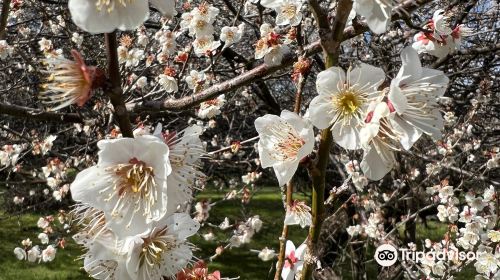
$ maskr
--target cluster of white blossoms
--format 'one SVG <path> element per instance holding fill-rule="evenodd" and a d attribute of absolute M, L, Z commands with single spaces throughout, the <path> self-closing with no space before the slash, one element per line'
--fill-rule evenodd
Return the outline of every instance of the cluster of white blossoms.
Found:
<path fill-rule="evenodd" d="M 11 145 L 4 145 L 0 150 L 0 167 L 8 167 L 10 166 L 14 168 L 16 165 L 23 150 L 27 149 L 27 145 L 19 144 L 15 144 Z"/>
<path fill-rule="evenodd" d="M 222 95 L 217 96 L 217 98 L 210 100 L 202 102 L 199 109 L 197 109 L 197 116 L 201 119 L 211 119 L 220 114 L 221 112 L 221 108 L 225 103 L 226 102 L 224 93 Z"/>
<path fill-rule="evenodd" d="M 267 8 L 271 8 L 275 10 L 277 14 L 276 19 L 276 25 L 287 25 L 296 26 L 300 24 L 302 20 L 302 14 L 301 9 L 304 2 L 303 0 L 263 0 L 259 2 L 263 6 Z"/>
<path fill-rule="evenodd" d="M 458 48 L 463 37 L 471 34 L 471 30 L 463 25 L 459 25 L 452 29 L 449 24 L 449 18 L 443 10 L 438 10 L 434 12 L 432 20 L 425 27 L 430 31 L 421 31 L 414 36 L 415 41 L 412 46 L 415 49 L 420 53 L 427 53 L 438 58 L 443 58 Z"/>
<path fill-rule="evenodd" d="M 8 44 L 6 40 L 0 40 L 0 59 L 5 59 L 12 55 L 14 48 Z"/>
<path fill-rule="evenodd" d="M 260 32 L 261 38 L 257 42 L 255 46 L 255 59 L 262 59 L 263 57 L 265 63 L 270 66 L 279 65 L 282 60 L 284 55 L 289 52 L 289 48 L 281 38 L 282 36 L 274 31 L 274 29 L 269 23 L 263 23 L 260 28 Z"/>
<path fill-rule="evenodd" d="M 260 172 L 252 171 L 241 177 L 242 181 L 244 184 L 253 186 L 254 183 L 261 177 L 262 173 Z"/>
<path fill-rule="evenodd" d="M 368 179 L 363 175 L 359 165 L 359 162 L 356 160 L 348 160 L 346 164 L 345 165 L 345 169 L 346 171 L 349 175 L 352 182 L 356 189 L 361 193 L 368 184 Z"/>
<path fill-rule="evenodd" d="M 215 30 L 213 25 L 219 13 L 219 9 L 205 2 L 189 12 L 182 13 L 182 21 L 179 23 L 182 31 L 188 30 L 190 36 L 196 37 L 192 44 L 195 53 L 199 56 L 205 55 L 209 56 L 221 45 L 220 41 L 216 41 L 214 38 L 214 34 Z M 237 39 L 235 36 L 233 39 Z"/>
<path fill-rule="evenodd" d="M 89 33 L 108 33 L 118 29 L 123 31 L 135 29 L 148 19 L 149 15 L 149 3 L 153 4 L 161 13 L 167 17 L 173 17 L 176 13 L 174 0 L 136 0 L 132 1 L 116 0 L 70 0 L 68 4 L 73 22 L 79 27 Z"/>
<path fill-rule="evenodd" d="M 22 247 L 16 247 L 14 250 L 14 254 L 18 260 L 25 260 L 29 262 L 50 262 L 55 259 L 58 247 L 63 248 L 65 247 L 66 241 L 63 237 L 70 227 L 67 220 L 65 212 L 61 210 L 56 220 L 53 216 L 40 217 L 37 223 L 37 227 L 43 231 L 37 236 L 40 241 L 40 245 L 34 245 L 32 241 L 28 238 L 21 241 Z"/>
<path fill-rule="evenodd" d="M 440 138 L 443 127 L 443 119 L 439 111 L 437 99 L 443 95 L 448 85 L 448 78 L 440 71 L 422 67 L 417 52 L 408 46 L 401 53 L 402 67 L 387 89 L 378 89 L 386 78 L 382 69 L 366 64 L 362 64 L 346 71 L 338 67 L 332 67 L 317 74 L 316 84 L 318 95 L 310 102 L 308 115 L 304 118 L 284 110 L 281 116 L 267 115 L 256 119 L 255 126 L 260 137 L 258 146 L 260 160 L 263 168 L 273 167 L 281 187 L 292 178 L 300 161 L 313 151 L 314 145 L 314 134 L 311 124 L 320 129 L 330 128 L 335 142 L 345 149 L 352 150 L 363 149 L 364 155 L 360 167 L 366 177 L 372 180 L 381 180 L 395 165 L 395 152 L 403 149 L 409 150 L 422 134 L 427 134 L 436 140 Z M 354 174 L 360 185 L 365 184 L 358 174 Z"/>
<path fill-rule="evenodd" d="M 427 189 L 427 193 L 431 195 L 431 199 L 440 203 L 438 207 L 438 217 L 441 222 L 450 222 L 443 240 L 436 242 L 425 240 L 426 251 L 437 255 L 442 253 L 449 257 L 442 259 L 425 258 L 418 264 L 418 270 L 424 273 L 428 279 L 440 279 L 445 275 L 451 275 L 459 271 L 468 263 L 473 262 L 478 274 L 475 279 L 498 279 L 500 275 L 500 249 L 498 245 L 500 241 L 500 232 L 496 224 L 498 217 L 495 199 L 498 194 L 493 186 L 486 187 L 481 195 L 470 191 L 465 194 L 465 205 L 459 210 L 459 202 L 454 193 L 456 189 L 445 180 L 441 184 Z"/>
<path fill-rule="evenodd" d="M 249 244 L 253 236 L 261 230 L 263 223 L 259 216 L 257 215 L 247 219 L 245 222 L 238 225 L 237 226 L 229 240 L 229 247 L 239 247 L 243 244 Z"/>
<path fill-rule="evenodd" d="M 66 164 L 58 158 L 53 158 L 48 162 L 46 166 L 42 167 L 42 171 L 38 176 L 46 180 L 46 184 L 52 191 L 52 195 L 55 200 L 60 201 L 68 194 L 69 188 L 69 184 L 63 184 L 67 178 L 67 174 Z"/>
<path fill-rule="evenodd" d="M 71 185 L 71 192 L 74 200 L 80 203 L 74 211 L 81 229 L 73 238 L 88 250 L 84 257 L 84 269 L 93 277 L 99 279 L 161 279 L 174 276 L 191 262 L 193 246 L 186 239 L 196 233 L 200 225 L 187 214 L 183 206 L 191 201 L 194 181 L 204 176 L 198 169 L 199 161 L 204 152 L 199 136 L 202 132 L 200 127 L 192 126 L 180 132 L 164 132 L 159 124 L 151 136 L 144 130 L 135 138 L 121 138 L 98 141 L 99 159 L 97 164 L 80 172 Z"/>

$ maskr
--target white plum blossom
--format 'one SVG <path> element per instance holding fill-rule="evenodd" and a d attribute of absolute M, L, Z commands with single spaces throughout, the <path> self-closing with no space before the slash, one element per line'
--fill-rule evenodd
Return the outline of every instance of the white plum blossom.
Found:
<path fill-rule="evenodd" d="M 201 158 L 205 155 L 205 150 L 199 136 L 203 133 L 201 126 L 193 125 L 179 132 L 162 132 L 162 124 L 158 124 L 153 134 L 164 142 L 169 148 L 169 161 L 172 169 L 171 173 L 167 176 L 167 186 L 168 184 L 167 194 L 169 201 L 167 208 L 170 213 L 176 211 L 179 205 L 186 203 L 192 199 L 192 190 L 195 186 L 196 181 L 203 178 L 204 174 L 198 170 Z"/>
<path fill-rule="evenodd" d="M 381 213 L 379 212 L 373 212 L 375 213 L 370 213 L 370 217 L 368 219 L 368 223 L 365 225 L 363 225 L 363 230 L 369 237 L 374 238 L 379 238 L 383 235 L 384 231 L 383 230 L 383 226 L 382 221 L 383 223 L 383 217 Z"/>
<path fill-rule="evenodd" d="M 283 280 L 291 280 L 295 279 L 295 276 L 301 272 L 303 267 L 304 261 L 305 252 L 307 247 L 305 243 L 301 244 L 297 249 L 290 239 L 286 243 L 285 254 L 285 261 L 281 275 Z"/>
<path fill-rule="evenodd" d="M 406 47 L 401 54 L 402 62 L 402 66 L 396 77 L 392 80 L 388 97 L 390 109 L 395 112 L 392 122 L 394 126 L 403 132 L 400 138 L 400 142 L 405 149 L 410 149 L 414 142 L 416 142 L 422 133 L 429 134 L 435 141 L 441 137 L 441 131 L 444 127 L 443 120 L 438 106 L 437 99 L 445 93 L 449 80 L 442 71 L 422 67 L 417 52 L 410 47 Z"/>
<path fill-rule="evenodd" d="M 79 52 L 72 50 L 71 54 L 74 60 L 70 60 L 63 57 L 59 57 L 51 58 L 46 60 L 49 66 L 48 73 L 50 73 L 47 83 L 42 86 L 43 90 L 39 96 L 43 103 L 50 106 L 54 106 L 50 110 L 58 110 L 70 105 L 75 104 L 81 107 L 90 99 L 92 90 L 96 85 L 93 80 L 99 74 L 96 67 L 86 65 L 83 58 Z"/>
<path fill-rule="evenodd" d="M 139 77 L 136 81 L 134 87 L 135 85 L 135 88 L 141 89 L 145 88 L 148 84 L 148 82 L 147 77 L 143 76 Z"/>
<path fill-rule="evenodd" d="M 0 40 L 0 59 L 5 59 L 10 56 L 12 55 L 13 51 L 13 47 L 12 47 L 8 44 L 6 40 Z"/>
<path fill-rule="evenodd" d="M 0 151 L 0 165 L 8 167 L 9 166 L 15 166 L 18 160 L 21 153 L 25 148 L 26 150 L 26 145 L 20 144 L 15 144 L 13 145 L 4 145 Z"/>
<path fill-rule="evenodd" d="M 219 9 L 213 6 L 206 3 L 203 3 L 196 7 L 189 13 L 184 13 L 182 16 L 181 28 L 187 28 L 189 31 L 189 35 L 199 37 L 204 36 L 213 35 L 214 31 L 213 23 L 214 23 L 220 11 Z"/>
<path fill-rule="evenodd" d="M 45 262 L 50 262 L 54 260 L 55 259 L 56 251 L 56 247 L 55 249 L 53 245 L 49 245 L 45 248 L 47 249 L 42 250 L 41 257 L 42 261 Z"/>
<path fill-rule="evenodd" d="M 393 0 L 354 0 L 353 4 L 353 8 L 356 12 L 358 14 L 364 17 L 371 31 L 377 34 L 384 33 L 387 29 L 391 20 L 391 16 L 393 5 Z"/>
<path fill-rule="evenodd" d="M 167 212 L 167 177 L 172 171 L 169 159 L 169 147 L 157 137 L 145 135 L 134 138 L 124 138 L 99 141 L 97 145 L 99 149 L 99 159 L 97 165 L 81 171 L 71 185 L 72 198 L 76 201 L 86 203 L 104 212 L 109 226 L 118 236 L 124 236 L 136 234 L 143 231 L 151 222 L 160 220 Z"/>
<path fill-rule="evenodd" d="M 258 173 L 254 171 L 255 172 L 250 172 L 245 175 L 242 176 L 242 182 L 247 185 L 252 184 L 257 180 L 260 178 L 262 173 Z"/>
<path fill-rule="evenodd" d="M 276 20 L 276 25 L 287 25 L 296 26 L 300 24 L 302 20 L 302 14 L 301 10 L 304 0 L 263 0 L 259 3 L 265 7 L 274 9 L 277 13 Z"/>
<path fill-rule="evenodd" d="M 263 223 L 259 216 L 260 215 L 256 215 L 248 219 L 247 223 L 249 224 L 250 228 L 254 230 L 255 232 L 259 232 L 261 230 Z"/>
<path fill-rule="evenodd" d="M 48 244 L 49 240 L 49 238 L 47 234 L 42 232 L 42 233 L 39 234 L 38 237 L 39 238 L 41 243 L 44 244 Z"/>
<path fill-rule="evenodd" d="M 213 241 L 215 238 L 215 234 L 214 236 L 213 232 L 209 232 L 205 234 L 202 234 L 203 239 L 206 241 Z"/>
<path fill-rule="evenodd" d="M 50 224 L 49 220 L 48 219 L 44 217 L 40 217 L 38 221 L 37 220 L 37 225 L 38 227 L 43 229 L 49 226 Z"/>
<path fill-rule="evenodd" d="M 294 225 L 299 224 L 303 228 L 310 226 L 312 221 L 311 208 L 304 203 L 306 202 L 295 200 L 291 206 L 287 206 L 287 209 L 284 222 L 285 225 Z"/>
<path fill-rule="evenodd" d="M 445 36 L 449 35 L 454 31 L 449 27 L 449 22 L 450 18 L 446 15 L 444 10 L 440 9 L 439 9 L 434 12 L 433 16 L 432 21 L 434 27 L 434 31 L 437 36 Z"/>
<path fill-rule="evenodd" d="M 238 26 L 234 26 L 228 27 L 230 26 L 225 26 L 221 29 L 220 40 L 224 42 L 224 48 L 226 48 L 234 44 L 239 42 L 242 38 L 244 30 L 245 25 L 246 24 L 242 23 Z"/>
<path fill-rule="evenodd" d="M 263 23 L 260 28 L 261 38 L 257 42 L 255 48 L 255 59 L 260 59 L 264 58 L 265 63 L 270 66 L 279 65 L 281 62 L 284 55 L 289 52 L 289 48 L 281 42 L 279 34 L 275 33 L 274 29 L 268 23 Z"/>
<path fill-rule="evenodd" d="M 440 221 L 445 222 L 448 220 L 451 222 L 458 220 L 458 216 L 459 210 L 458 208 L 452 205 L 450 206 L 442 205 L 442 204 L 437 207 L 438 212 L 437 216 Z"/>
<path fill-rule="evenodd" d="M 211 208 L 210 202 L 205 200 L 204 200 L 196 203 L 194 209 L 195 207 L 195 211 L 196 217 L 195 215 L 195 220 L 199 222 L 202 222 L 208 219 Z"/>
<path fill-rule="evenodd" d="M 388 118 L 391 113 L 388 105 L 384 102 L 373 102 L 368 110 L 368 113 L 365 119 L 366 125 L 361 129 L 360 134 L 361 144 L 363 148 L 364 152 L 363 160 L 360 165 L 366 177 L 372 180 L 380 180 L 392 169 L 396 161 L 394 151 L 397 150 L 395 143 L 399 138 L 397 133 L 391 125 Z"/>
<path fill-rule="evenodd" d="M 442 58 L 449 54 L 453 50 L 454 46 L 451 40 L 448 39 L 444 41 L 436 41 L 433 36 L 423 32 L 419 32 L 414 37 L 414 42 L 411 46 L 419 53 L 427 53 L 432 55 L 438 58 Z"/>
<path fill-rule="evenodd" d="M 263 261 L 268 261 L 274 259 L 276 256 L 275 250 L 265 247 L 260 252 L 259 250 L 258 257 Z"/>
<path fill-rule="evenodd" d="M 41 254 L 40 250 L 38 246 L 37 244 L 37 246 L 33 246 L 29 251 L 28 249 L 27 256 L 27 260 L 30 262 L 35 262 L 40 258 Z M 51 252 L 47 252 L 45 253 L 49 253 Z M 52 253 L 54 253 L 53 251 Z"/>
<path fill-rule="evenodd" d="M 361 225 L 356 225 L 354 226 L 349 226 L 346 230 L 349 235 L 353 237 L 355 237 L 364 231 Z"/>
<path fill-rule="evenodd" d="M 86 31 L 92 33 L 109 33 L 117 29 L 124 31 L 127 30 L 132 30 L 140 26 L 143 22 L 147 20 L 149 16 L 149 5 L 150 1 L 165 17 L 172 17 L 176 14 L 175 9 L 175 0 L 137 0 L 133 1 L 113 0 L 100 0 L 96 1 L 88 0 L 70 0 L 68 4 L 72 19 L 77 26 Z"/>
<path fill-rule="evenodd" d="M 138 235 L 127 238 L 124 242 L 124 246 L 127 250 L 126 262 L 125 263 L 130 279 L 145 280 L 158 280 L 175 276 L 177 272 L 181 271 L 185 266 L 191 262 L 192 256 L 192 246 L 185 240 L 196 233 L 200 226 L 197 222 L 190 218 L 188 214 L 182 213 L 176 213 L 169 217 L 154 223 L 152 229 Z"/>
<path fill-rule="evenodd" d="M 53 143 L 54 140 L 57 139 L 57 136 L 53 135 L 49 135 L 48 137 L 44 139 L 44 140 L 40 146 L 40 150 L 42 155 L 45 155 L 52 149 Z"/>
<path fill-rule="evenodd" d="M 231 228 L 232 226 L 229 221 L 228 217 L 225 217 L 223 221 L 219 226 L 219 227 L 221 230 L 225 230 Z"/>
<path fill-rule="evenodd" d="M 199 56 L 207 55 L 210 56 L 215 50 L 221 46 L 221 44 L 219 40 L 215 41 L 213 35 L 205 35 L 203 36 L 197 37 L 193 42 L 194 52 Z"/>
<path fill-rule="evenodd" d="M 78 33 L 79 32 L 75 32 L 72 34 L 71 41 L 73 42 L 80 48 L 84 40 L 84 36 Z"/>
<path fill-rule="evenodd" d="M 14 253 L 17 259 L 19 260 L 23 260 L 27 258 L 27 255 L 25 250 L 19 247 L 17 247 L 14 249 Z"/>
<path fill-rule="evenodd" d="M 478 273 L 488 275 L 492 275 L 496 273 L 500 268 L 500 255 L 499 253 L 493 254 L 491 253 L 486 250 L 482 251 L 478 251 L 476 257 L 476 261 L 474 265 Z"/>
<path fill-rule="evenodd" d="M 453 197 L 454 195 L 454 187 L 449 185 L 446 185 L 442 186 L 438 185 L 438 194 L 441 203 L 447 203 L 449 198 Z"/>
<path fill-rule="evenodd" d="M 122 46 L 119 46 L 119 51 L 118 49 L 119 55 L 119 59 L 120 63 L 125 63 L 125 67 L 136 67 L 144 57 L 144 51 L 136 48 L 130 49 L 132 50 L 127 50 L 127 48 Z"/>
<path fill-rule="evenodd" d="M 175 77 L 163 74 L 160 74 L 158 77 L 158 82 L 166 92 L 170 93 L 174 93 L 178 91 L 178 86 L 177 81 Z"/>
<path fill-rule="evenodd" d="M 311 125 L 308 120 L 303 119 L 295 113 L 285 110 L 278 116 L 268 114 L 255 120 L 255 126 L 260 138 L 258 144 L 259 159 L 263 168 L 273 167 L 280 186 L 284 185 L 291 179 L 298 167 L 300 161 L 305 157 L 311 153 L 314 147 L 314 133 Z"/>
<path fill-rule="evenodd" d="M 333 138 L 340 146 L 346 149 L 359 149 L 361 145 L 359 133 L 364 121 L 364 113 L 368 108 L 370 101 L 377 97 L 380 93 L 377 89 L 385 79 L 385 75 L 382 69 L 366 64 L 360 64 L 359 66 L 348 70 L 346 75 L 345 71 L 338 67 L 332 67 L 320 72 L 317 76 L 316 81 L 316 87 L 318 95 L 311 102 L 309 106 L 309 116 L 313 125 L 320 129 L 325 129 L 331 126 Z"/>
<path fill-rule="evenodd" d="M 496 193 L 495 189 L 491 184 L 489 187 L 484 190 L 483 197 L 483 201 L 485 202 L 489 202 L 494 200 L 496 195 Z"/>
<path fill-rule="evenodd" d="M 160 280 L 164 277 L 171 277 L 191 262 L 192 254 L 192 245 L 186 242 L 186 238 L 191 236 L 199 230 L 199 224 L 190 218 L 188 214 L 182 213 L 177 213 L 152 223 L 150 228 L 142 228 L 143 232 L 120 239 L 106 226 L 106 219 L 104 213 L 87 205 L 79 205 L 76 210 L 77 222 L 84 227 L 80 232 L 73 237 L 77 243 L 83 245 L 87 251 L 84 255 L 84 269 L 93 277 L 97 279 L 121 279 L 128 280 L 143 279 L 155 279 Z"/>
<path fill-rule="evenodd" d="M 220 114 L 221 113 L 220 109 L 225 103 L 226 102 L 224 93 L 220 95 L 216 98 L 211 100 L 205 101 L 200 104 L 200 107 L 197 112 L 197 116 L 202 119 L 210 119 Z"/>
<path fill-rule="evenodd" d="M 41 51 L 45 53 L 51 51 L 53 47 L 52 41 L 47 39 L 44 37 L 42 37 L 38 43 Z"/>
<path fill-rule="evenodd" d="M 411 46 L 420 53 L 427 53 L 438 58 L 443 58 L 445 57 L 459 47 L 463 36 L 471 35 L 472 30 L 462 25 L 458 25 L 453 29 L 450 27 L 449 18 L 443 10 L 439 9 L 434 12 L 432 20 L 425 27 L 430 31 L 422 31 L 414 35 L 414 42 Z"/>
<path fill-rule="evenodd" d="M 364 190 L 364 189 L 368 184 L 369 183 L 367 177 L 363 175 L 359 172 L 353 172 L 351 175 L 351 179 L 356 189 L 357 190 L 361 192 Z"/>
<path fill-rule="evenodd" d="M 489 230 L 487 234 L 488 238 L 493 242 L 500 242 L 500 230 Z"/>
<path fill-rule="evenodd" d="M 193 89 L 193 90 L 197 91 L 202 88 L 204 83 L 206 79 L 206 76 L 204 72 L 200 72 L 195 70 L 191 70 L 189 74 L 185 78 L 185 80 L 187 84 L 189 89 Z"/>
<path fill-rule="evenodd" d="M 24 197 L 15 196 L 13 199 L 13 203 L 16 205 L 22 204 L 24 201 Z"/>

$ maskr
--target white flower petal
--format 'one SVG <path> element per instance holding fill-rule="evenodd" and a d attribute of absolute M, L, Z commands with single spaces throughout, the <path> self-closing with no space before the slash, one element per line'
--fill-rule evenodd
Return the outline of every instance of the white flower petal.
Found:
<path fill-rule="evenodd" d="M 356 67 L 349 72 L 349 80 L 351 85 L 355 88 L 363 88 L 367 92 L 375 90 L 384 82 L 385 78 L 385 73 L 381 68 L 370 65 L 363 63 L 361 63 L 359 67 Z"/>
<path fill-rule="evenodd" d="M 299 162 L 298 161 L 287 161 L 277 164 L 273 165 L 273 167 L 274 171 L 279 183 L 279 186 L 282 186 L 289 182 L 292 178 L 296 171 L 298 167 Z"/>
<path fill-rule="evenodd" d="M 399 132 L 400 136 L 400 142 L 402 145 L 404 149 L 409 150 L 413 145 L 420 137 L 422 133 L 417 129 L 404 120 L 403 118 L 397 115 L 392 119 L 391 118 L 391 122 L 394 128 Z"/>
<path fill-rule="evenodd" d="M 150 0 L 150 1 L 154 7 L 155 7 L 166 17 L 171 18 L 176 15 L 175 4 L 175 0 Z"/>
<path fill-rule="evenodd" d="M 136 28 L 148 18 L 149 14 L 149 10 L 148 1 L 144 0 L 139 0 L 127 2 L 127 6 L 123 6 L 120 4 L 116 4 L 114 9 L 109 13 L 104 7 L 100 12 L 97 8 L 95 1 L 79 0 L 69 0 L 68 5 L 72 18 L 72 19 L 77 26 L 86 31 L 92 33 L 108 33 L 114 31 L 115 29 L 126 30 L 132 30 Z"/>
<path fill-rule="evenodd" d="M 358 126 L 354 120 L 351 120 L 349 124 L 343 125 L 342 122 L 337 122 L 332 128 L 332 135 L 335 142 L 345 149 L 354 150 L 361 148 L 360 130 Z"/>
<path fill-rule="evenodd" d="M 180 240 L 184 240 L 189 237 L 195 234 L 200 228 L 200 224 L 191 218 L 188 214 L 182 213 L 175 213 L 169 217 L 163 222 L 160 223 L 168 226 L 168 232 L 176 234 Z"/>
<path fill-rule="evenodd" d="M 380 151 L 376 149 L 375 145 L 372 144 L 369 150 L 365 152 L 363 160 L 360 164 L 361 169 L 367 178 L 371 180 L 379 180 L 383 178 L 386 174 L 392 170 L 395 161 L 393 152 L 388 150 L 380 149 Z"/>
<path fill-rule="evenodd" d="M 317 75 L 316 84 L 316 88 L 319 95 L 326 95 L 330 96 L 334 94 L 338 93 L 340 86 L 344 84 L 346 79 L 346 75 L 344 70 L 339 67 L 331 67 L 321 72 Z"/>
<path fill-rule="evenodd" d="M 313 125 L 319 129 L 324 129 L 330 126 L 330 124 L 333 120 L 335 116 L 334 117 L 333 111 L 331 97 L 326 95 L 319 95 L 314 97 L 309 106 L 309 117 Z"/>

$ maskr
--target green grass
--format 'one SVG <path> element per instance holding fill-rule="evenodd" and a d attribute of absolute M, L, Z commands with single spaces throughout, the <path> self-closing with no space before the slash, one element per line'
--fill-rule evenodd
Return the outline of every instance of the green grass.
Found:
<path fill-rule="evenodd" d="M 225 252 L 219 257 L 214 260 L 208 267 L 212 269 L 219 269 L 224 277 L 234 277 L 241 276 L 241 279 L 270 279 L 269 274 L 275 264 L 271 261 L 267 262 L 263 262 L 257 257 L 257 253 L 250 252 L 250 249 L 262 250 L 265 247 L 271 248 L 278 252 L 279 246 L 279 239 L 283 225 L 284 210 L 278 188 L 267 188 L 257 192 L 250 202 L 242 208 L 242 204 L 236 200 L 221 202 L 212 209 L 208 221 L 216 225 L 220 224 L 227 215 L 232 224 L 236 219 L 240 221 L 242 216 L 249 217 L 255 215 L 259 215 L 264 224 L 261 231 L 255 234 L 250 244 L 245 244 L 238 248 L 233 248 Z M 197 256 L 205 258 L 213 255 L 217 246 L 225 244 L 226 238 L 230 236 L 230 230 L 224 234 L 219 234 L 220 230 L 216 229 L 213 231 L 219 239 L 217 243 L 204 241 L 200 236 L 192 241 L 201 249 Z M 303 229 L 298 226 L 294 226 L 290 232 L 289 239 L 293 241 L 296 246 L 300 245 L 304 240 L 307 234 L 307 230 Z M 199 199 L 212 199 L 212 201 L 219 201 L 225 193 L 205 192 L 198 195 Z M 202 233 L 208 232 L 205 228 Z"/>
<path fill-rule="evenodd" d="M 79 269 L 82 265 L 81 261 L 74 261 L 81 253 L 76 244 L 68 241 L 68 246 L 64 249 L 58 249 L 55 261 L 41 264 L 17 260 L 13 253 L 14 247 L 21 247 L 21 241 L 26 238 L 30 238 L 34 244 L 40 244 L 37 236 L 40 230 L 36 225 L 39 216 L 32 214 L 4 219 L 5 215 L 2 214 L 0 222 L 0 280 L 26 280 L 30 279 L 45 280 L 57 280 L 62 279 L 72 280 L 88 278 L 87 274 L 82 270 Z"/>
<path fill-rule="evenodd" d="M 226 192 L 206 191 L 197 195 L 198 199 L 209 199 L 213 202 L 219 201 L 217 205 L 211 210 L 208 222 L 218 226 L 227 216 L 231 222 L 242 221 L 242 217 L 249 217 L 258 214 L 265 224 L 260 232 L 256 233 L 251 243 L 240 247 L 227 250 L 209 265 L 210 270 L 220 270 L 223 277 L 242 277 L 239 279 L 259 280 L 272 279 L 274 262 L 262 262 L 251 249 L 260 250 L 266 246 L 278 251 L 279 237 L 281 233 L 284 212 L 278 187 L 259 190 L 249 203 L 243 206 L 238 200 L 226 201 L 220 201 L 223 197 Z M 29 280 L 89 279 L 86 273 L 80 268 L 82 265 L 81 261 L 76 261 L 81 252 L 76 244 L 69 242 L 66 249 L 59 249 L 55 261 L 49 263 L 35 264 L 17 260 L 12 252 L 14 248 L 20 245 L 22 239 L 29 238 L 37 245 L 39 229 L 35 226 L 40 214 L 28 214 L 5 219 L 5 215 L 0 213 L 0 280 Z M 231 229 L 224 232 L 215 227 L 213 231 L 217 238 L 215 241 L 207 242 L 200 236 L 196 236 L 191 240 L 199 249 L 194 253 L 197 257 L 205 259 L 213 255 L 217 246 L 227 244 L 227 239 L 231 234 Z M 433 240 L 441 240 L 446 228 L 438 223 L 430 222 L 430 229 L 419 224 L 417 228 L 417 239 L 422 240 L 426 238 Z M 297 246 L 306 238 L 307 231 L 297 226 L 292 226 L 289 237 Z M 454 279 L 465 280 L 474 279 L 474 268 L 470 266 Z M 367 264 L 368 279 L 375 279 L 378 267 L 374 262 Z M 342 264 L 346 278 L 350 276 L 350 269 L 348 264 Z M 205 227 L 199 232 L 204 233 L 208 232 L 209 227 Z"/>

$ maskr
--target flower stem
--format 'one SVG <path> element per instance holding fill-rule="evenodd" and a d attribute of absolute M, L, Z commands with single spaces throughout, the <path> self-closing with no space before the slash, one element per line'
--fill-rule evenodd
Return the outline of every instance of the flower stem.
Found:
<path fill-rule="evenodd" d="M 108 65 L 108 71 L 110 86 L 107 90 L 109 97 L 114 109 L 115 116 L 117 119 L 123 137 L 127 137 L 134 138 L 132 128 L 127 109 L 123 97 L 123 91 L 121 87 L 121 78 L 119 68 L 118 54 L 117 51 L 118 46 L 116 38 L 116 31 L 111 33 L 106 33 L 105 37 Z"/>
<path fill-rule="evenodd" d="M 288 227 L 285 223 L 283 226 L 282 234 L 279 240 L 280 242 L 280 249 L 278 257 L 277 267 L 274 279 L 279 280 L 282 272 L 285 259 L 286 241 L 288 234 Z M 294 112 L 298 114 L 300 113 L 302 98 L 303 86 L 304 88 L 306 77 L 301 75 L 297 84 L 297 89 L 295 97 Z M 293 200 L 293 185 L 291 181 L 287 183 L 286 188 L 285 211 L 287 211 L 287 208 L 292 206 Z"/>
<path fill-rule="evenodd" d="M 326 169 L 329 161 L 330 147 L 333 142 L 331 127 L 321 130 L 321 135 L 318 153 L 318 162 L 310 168 L 310 172 L 312 179 L 312 222 L 307 240 L 307 255 L 303 268 L 301 276 L 301 280 L 308 280 L 312 279 L 312 273 L 315 262 L 313 256 L 316 256 L 318 241 L 320 236 L 322 223 L 324 219 L 325 207 L 324 208 L 325 194 Z M 329 23 L 328 16 L 316 0 L 308 0 L 318 25 L 320 36 L 320 43 L 323 50 L 326 68 L 338 65 L 339 49 L 341 41 L 342 43 L 343 32 L 348 16 L 352 8 L 352 0 L 340 0 L 338 3 L 335 20 L 331 29 Z"/>
<path fill-rule="evenodd" d="M 280 279 L 284 264 L 285 258 L 286 242 L 288 235 L 288 226 L 284 223 L 282 233 L 279 239 L 280 243 L 280 249 L 278 257 L 277 267 L 275 275 L 274 280 L 278 280 Z M 292 204 L 293 188 L 291 181 L 287 183 L 286 188 L 286 203 L 285 207 L 287 208 L 288 207 Z M 285 211 L 287 210 L 286 208 Z"/>

